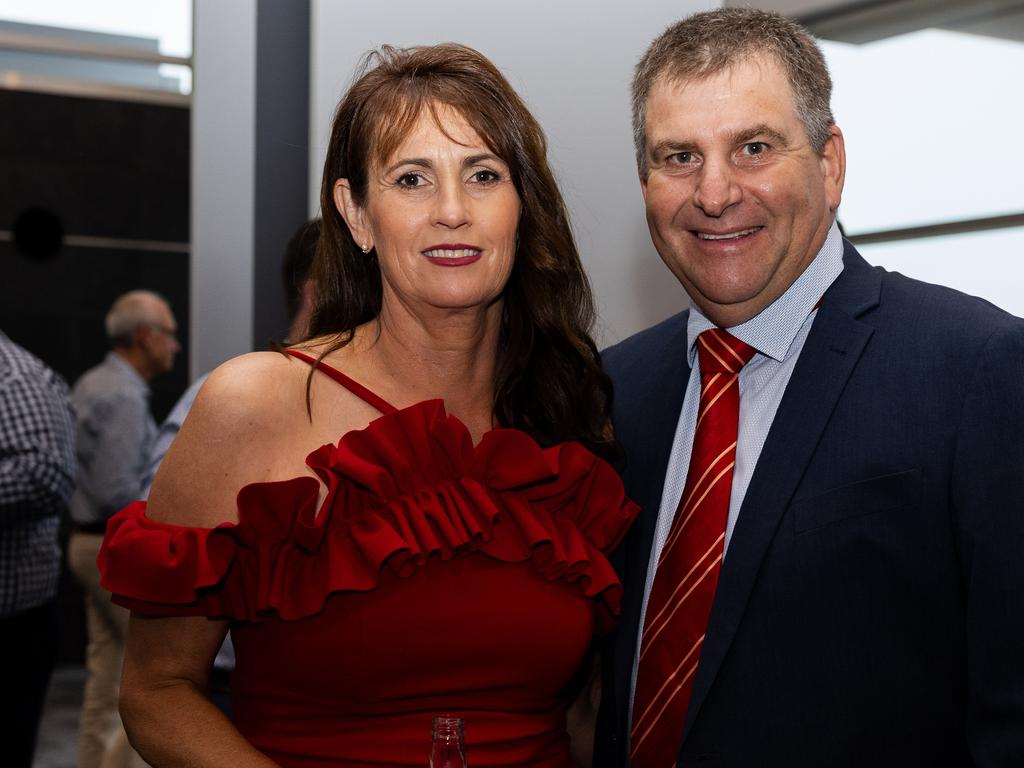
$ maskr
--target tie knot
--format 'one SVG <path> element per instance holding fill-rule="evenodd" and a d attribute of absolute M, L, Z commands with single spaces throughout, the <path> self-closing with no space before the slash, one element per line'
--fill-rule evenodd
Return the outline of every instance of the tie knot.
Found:
<path fill-rule="evenodd" d="M 723 372 L 733 374 L 738 373 L 743 366 L 752 358 L 756 350 L 751 346 L 733 336 L 725 330 L 716 328 L 702 332 L 697 338 L 701 373 Z"/>

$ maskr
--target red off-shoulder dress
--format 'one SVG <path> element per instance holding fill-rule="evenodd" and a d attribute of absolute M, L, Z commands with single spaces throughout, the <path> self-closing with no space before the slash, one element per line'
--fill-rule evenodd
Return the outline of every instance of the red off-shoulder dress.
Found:
<path fill-rule="evenodd" d="M 528 435 L 515 429 L 492 429 L 475 447 L 465 426 L 434 399 L 399 410 L 322 362 L 318 368 L 384 414 L 369 425 L 311 453 L 305 460 L 328 490 L 318 509 L 319 482 L 311 477 L 246 485 L 237 496 L 239 522 L 210 529 L 168 525 L 147 519 L 145 502 L 129 505 L 111 520 L 99 560 L 104 584 L 116 602 L 146 615 L 200 615 L 229 620 L 238 663 L 231 682 L 234 725 L 251 743 L 282 766 L 427 766 L 433 715 L 444 713 L 464 716 L 467 760 L 471 766 L 569 767 L 563 690 L 582 662 L 595 632 L 605 631 L 616 618 L 622 588 L 605 555 L 622 537 L 637 513 L 612 468 L 575 442 L 543 449 Z"/>

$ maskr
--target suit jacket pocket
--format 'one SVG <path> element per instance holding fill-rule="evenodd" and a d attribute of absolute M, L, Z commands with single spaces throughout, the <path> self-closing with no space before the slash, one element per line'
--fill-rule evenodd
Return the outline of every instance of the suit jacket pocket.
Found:
<path fill-rule="evenodd" d="M 796 499 L 791 506 L 796 534 L 809 532 L 841 521 L 913 505 L 918 499 L 920 484 L 920 469 L 910 469 L 905 471 L 872 477 L 836 488 L 810 497 Z"/>

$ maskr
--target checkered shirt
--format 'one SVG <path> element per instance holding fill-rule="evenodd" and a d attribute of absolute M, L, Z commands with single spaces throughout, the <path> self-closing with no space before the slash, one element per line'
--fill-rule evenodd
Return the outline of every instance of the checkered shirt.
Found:
<path fill-rule="evenodd" d="M 56 592 L 60 566 L 60 553 L 57 538 L 60 515 L 66 508 L 74 484 L 74 421 L 66 386 L 62 379 L 35 357 L 0 333 L 0 617 L 7 617 L 40 605 L 53 598 Z"/>

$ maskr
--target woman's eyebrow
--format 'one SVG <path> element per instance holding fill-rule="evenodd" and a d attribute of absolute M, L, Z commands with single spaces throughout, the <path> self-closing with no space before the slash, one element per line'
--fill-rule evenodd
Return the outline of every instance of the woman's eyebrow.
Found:
<path fill-rule="evenodd" d="M 470 156 L 464 159 L 463 166 L 470 166 L 481 162 L 492 161 L 504 162 L 497 156 L 491 153 L 483 153 Z"/>
<path fill-rule="evenodd" d="M 426 168 L 430 168 L 432 165 L 429 159 L 425 158 L 401 158 L 385 169 L 385 174 L 388 174 L 405 165 L 411 165 Z"/>

